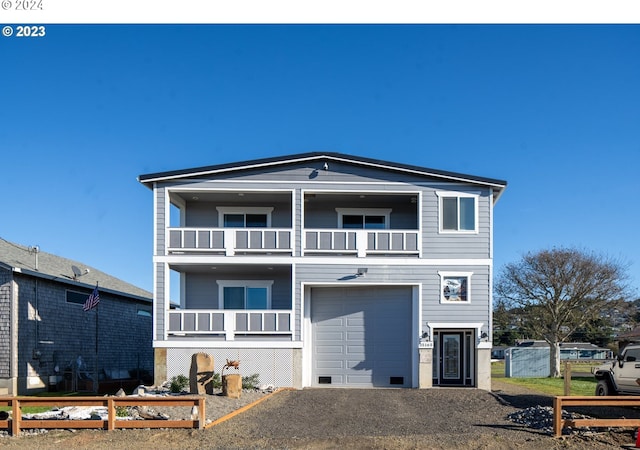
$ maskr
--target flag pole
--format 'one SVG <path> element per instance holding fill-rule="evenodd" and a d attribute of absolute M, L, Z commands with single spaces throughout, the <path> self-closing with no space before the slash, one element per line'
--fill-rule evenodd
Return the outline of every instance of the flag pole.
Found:
<path fill-rule="evenodd" d="M 95 362 L 94 383 L 94 393 L 98 393 L 98 334 L 99 336 L 98 329 L 98 309 L 99 303 L 95 308 L 96 313 L 95 314 L 95 321 L 96 319 L 95 328 Z M 98 282 L 96 282 L 96 291 L 98 288 Z"/>

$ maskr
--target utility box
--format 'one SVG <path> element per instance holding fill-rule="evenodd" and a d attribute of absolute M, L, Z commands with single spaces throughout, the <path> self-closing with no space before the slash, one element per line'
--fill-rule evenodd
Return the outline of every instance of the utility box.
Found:
<path fill-rule="evenodd" d="M 513 377 L 524 378 L 528 377 L 535 378 L 544 378 L 550 376 L 550 347 L 511 347 L 505 350 L 505 378 Z"/>

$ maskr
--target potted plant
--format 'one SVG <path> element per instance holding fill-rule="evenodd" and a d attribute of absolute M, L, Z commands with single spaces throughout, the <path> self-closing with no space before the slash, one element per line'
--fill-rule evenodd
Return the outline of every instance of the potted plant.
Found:
<path fill-rule="evenodd" d="M 227 359 L 225 364 L 222 369 L 222 395 L 232 398 L 240 398 L 242 390 L 242 379 L 240 373 L 234 374 L 224 374 L 225 369 L 235 368 L 239 372 L 239 365 L 240 361 L 231 361 Z"/>

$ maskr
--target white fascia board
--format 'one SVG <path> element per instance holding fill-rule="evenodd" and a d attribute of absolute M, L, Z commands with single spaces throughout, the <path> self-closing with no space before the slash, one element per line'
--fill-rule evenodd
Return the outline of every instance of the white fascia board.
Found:
<path fill-rule="evenodd" d="M 286 266 L 295 264 L 299 265 L 352 266 L 461 266 L 469 265 L 474 266 L 488 266 L 492 264 L 492 260 L 488 258 L 472 259 L 429 259 L 407 258 L 359 258 L 355 257 L 351 258 L 310 257 L 306 256 L 299 257 L 281 256 L 238 256 L 230 257 L 218 255 L 193 255 L 182 254 L 176 255 L 154 256 L 153 262 L 173 264 L 204 264 L 237 265 L 282 265 Z"/>
<path fill-rule="evenodd" d="M 196 338 L 188 341 L 184 340 L 167 340 L 163 341 L 153 340 L 153 348 L 223 348 L 246 349 L 267 349 L 271 348 L 276 349 L 299 348 L 303 348 L 303 343 L 299 341 L 284 341 L 280 342 L 276 341 L 263 342 L 249 341 L 214 341 L 200 340 Z"/>

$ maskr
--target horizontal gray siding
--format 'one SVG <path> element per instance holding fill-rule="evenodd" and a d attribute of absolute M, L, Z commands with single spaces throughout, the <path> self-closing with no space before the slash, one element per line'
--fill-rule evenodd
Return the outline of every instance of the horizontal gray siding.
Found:
<path fill-rule="evenodd" d="M 156 333 L 154 338 L 157 340 L 164 340 L 165 318 L 165 311 L 169 307 L 165 303 L 165 283 L 169 282 L 165 278 L 164 265 L 160 263 L 155 264 L 156 280 L 156 284 L 154 298 L 154 319 L 156 326 Z"/>
<path fill-rule="evenodd" d="M 469 187 L 465 190 L 459 187 L 453 187 L 445 185 L 435 187 L 425 188 L 423 192 L 422 207 L 423 231 L 422 241 L 424 258 L 430 258 L 447 259 L 451 258 L 464 259 L 490 258 L 491 236 L 491 200 L 489 189 L 479 189 L 475 187 Z M 438 197 L 435 193 L 439 191 L 464 191 L 480 192 L 478 211 L 478 234 L 439 233 L 439 222 Z"/>
<path fill-rule="evenodd" d="M 154 190 L 155 202 L 156 226 L 156 242 L 155 255 L 163 255 L 165 251 L 165 228 L 167 225 L 168 218 L 165 217 L 166 195 L 166 190 L 157 186 Z"/>
<path fill-rule="evenodd" d="M 298 264 L 296 268 L 296 279 L 298 283 L 332 283 L 339 282 L 345 286 L 362 284 L 409 283 L 413 284 L 422 283 L 422 326 L 426 322 L 483 322 L 488 323 L 490 317 L 489 298 L 489 268 L 485 266 L 444 266 L 440 267 L 410 266 L 368 266 L 367 277 L 353 278 L 359 266 L 327 265 L 329 266 Z M 471 302 L 467 304 L 440 304 L 440 278 L 438 271 L 473 272 L 471 280 Z M 297 311 L 300 297 L 296 288 L 297 296 L 296 309 Z"/>
<path fill-rule="evenodd" d="M 11 327 L 11 305 L 12 283 L 12 276 L 9 270 L 0 269 L 0 379 L 9 377 L 11 373 Z"/>
<path fill-rule="evenodd" d="M 214 228 L 219 226 L 219 215 L 216 207 L 235 207 L 240 205 L 239 201 L 231 199 L 223 202 L 188 202 L 186 209 L 186 227 L 207 227 Z M 292 222 L 291 205 L 287 202 L 274 202 L 266 204 L 250 204 L 242 203 L 242 206 L 248 207 L 255 206 L 268 206 L 274 208 L 271 214 L 271 227 L 276 228 L 291 228 Z"/>
<path fill-rule="evenodd" d="M 190 309 L 217 309 L 219 302 L 219 286 L 216 279 L 231 280 L 273 280 L 272 291 L 272 309 L 291 309 L 291 280 L 288 272 L 274 270 L 267 274 L 257 274 L 254 272 L 244 272 L 207 274 L 201 273 L 189 273 L 185 276 L 186 282 L 186 303 L 185 308 Z"/>

